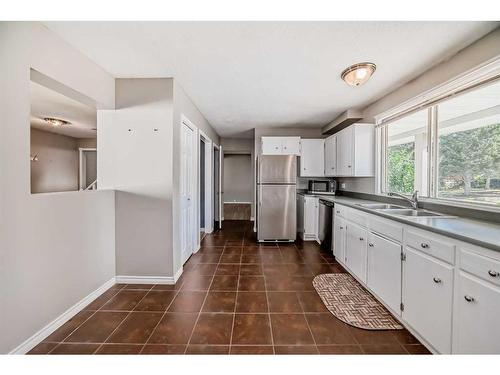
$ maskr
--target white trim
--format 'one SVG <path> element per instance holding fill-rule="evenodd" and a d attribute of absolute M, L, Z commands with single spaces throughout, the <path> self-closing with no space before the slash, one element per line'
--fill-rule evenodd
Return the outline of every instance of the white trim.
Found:
<path fill-rule="evenodd" d="M 97 148 L 87 148 L 83 147 L 85 148 L 79 148 L 79 179 L 78 183 L 79 187 L 79 190 L 85 190 L 85 188 L 83 182 L 84 178 L 83 177 L 83 170 L 84 172 L 83 165 L 83 152 L 88 151 L 92 151 L 97 152 Z M 85 175 L 85 179 L 86 181 L 86 177 Z"/>
<path fill-rule="evenodd" d="M 155 284 L 170 285 L 174 285 L 177 281 L 183 272 L 182 266 L 173 276 L 130 276 L 124 275 L 116 276 L 116 283 L 123 284 Z"/>
<path fill-rule="evenodd" d="M 445 82 L 422 93 L 386 111 L 374 116 L 376 124 L 380 124 L 383 120 L 403 112 L 421 104 L 427 101 L 465 88 L 496 76 L 500 74 L 500 55 L 490 60 Z"/>
<path fill-rule="evenodd" d="M 11 354 L 25 354 L 28 352 L 59 328 L 65 323 L 112 286 L 115 284 L 115 277 L 113 277 L 98 288 L 82 299 L 64 312 L 29 338 L 8 353 Z"/>
<path fill-rule="evenodd" d="M 205 212 L 205 226 L 204 230 L 207 234 L 213 232 L 214 215 L 212 202 L 213 190 L 213 158 L 214 154 L 213 147 L 213 141 L 201 130 L 199 130 L 199 141 L 205 142 L 205 167 Z M 198 165 L 201 167 L 200 162 L 201 158 L 199 142 L 198 143 Z M 198 204 L 198 226 L 200 226 L 200 201 Z M 201 168 L 198 169 L 198 182 L 201 178 Z M 198 237 L 198 246 L 202 238 Z M 198 190 L 201 183 L 197 183 Z M 199 190 L 197 195 L 199 200 Z"/>

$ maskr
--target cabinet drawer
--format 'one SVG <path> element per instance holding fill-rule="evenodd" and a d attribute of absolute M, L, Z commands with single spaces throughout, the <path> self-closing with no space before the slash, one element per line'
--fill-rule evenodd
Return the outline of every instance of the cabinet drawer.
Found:
<path fill-rule="evenodd" d="M 452 244 L 445 238 L 426 231 L 418 231 L 411 229 L 407 229 L 405 235 L 406 245 L 449 263 L 454 265 L 454 254 L 455 246 Z"/>
<path fill-rule="evenodd" d="M 368 214 L 367 214 L 362 211 L 356 209 L 348 208 L 346 209 L 348 210 L 344 210 L 344 218 L 355 223 L 360 226 L 363 227 L 367 228 L 368 226 Z"/>
<path fill-rule="evenodd" d="M 480 278 L 490 282 L 500 287 L 500 261 L 496 260 L 462 249 L 460 251 L 460 268 Z"/>
<path fill-rule="evenodd" d="M 348 208 L 342 205 L 334 203 L 334 208 L 335 216 L 344 217 L 345 219 L 345 215 L 346 211 Z"/>
<path fill-rule="evenodd" d="M 383 236 L 394 240 L 398 242 L 402 242 L 403 234 L 403 227 L 396 222 L 380 218 L 376 216 L 370 216 L 369 219 L 368 226 L 370 230 Z"/>

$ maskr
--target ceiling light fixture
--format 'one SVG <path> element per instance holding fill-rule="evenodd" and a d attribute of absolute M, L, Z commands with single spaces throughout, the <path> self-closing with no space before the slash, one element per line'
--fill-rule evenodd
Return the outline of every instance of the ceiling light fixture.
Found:
<path fill-rule="evenodd" d="M 70 125 L 71 123 L 67 121 L 61 119 L 48 117 L 46 118 L 42 119 L 52 125 L 57 127 L 66 125 Z"/>
<path fill-rule="evenodd" d="M 367 82 L 376 70 L 376 65 L 372 63 L 366 62 L 355 64 L 346 69 L 342 72 L 341 77 L 348 85 L 353 86 L 359 86 Z"/>

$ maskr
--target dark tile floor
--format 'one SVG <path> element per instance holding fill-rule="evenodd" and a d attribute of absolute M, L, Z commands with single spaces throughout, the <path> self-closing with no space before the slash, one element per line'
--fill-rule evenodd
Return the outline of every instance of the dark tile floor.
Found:
<path fill-rule="evenodd" d="M 321 251 L 315 242 L 298 242 L 294 244 L 257 244 L 251 222 L 239 221 L 225 221 L 223 230 L 204 236 L 200 251 L 192 256 L 185 265 L 183 275 L 176 285 L 115 285 L 103 294 L 31 351 L 32 354 L 292 354 L 418 354 L 429 353 L 408 331 L 371 331 L 354 328 L 340 321 L 328 312 L 312 286 L 312 278 L 319 273 L 345 272 L 330 254 Z"/>

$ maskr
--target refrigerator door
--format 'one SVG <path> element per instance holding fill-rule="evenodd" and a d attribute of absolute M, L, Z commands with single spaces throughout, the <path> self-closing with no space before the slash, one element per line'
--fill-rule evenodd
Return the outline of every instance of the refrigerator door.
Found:
<path fill-rule="evenodd" d="M 259 201 L 258 212 L 258 225 L 257 236 L 259 241 L 274 240 L 287 240 L 292 241 L 296 239 L 296 185 L 261 185 L 258 186 L 258 197 Z"/>
<path fill-rule="evenodd" d="M 292 184 L 296 183 L 297 170 L 296 161 L 296 156 L 292 155 L 260 155 L 258 161 L 258 170 L 257 183 L 262 184 L 266 183 L 271 184 L 277 183 Z"/>

